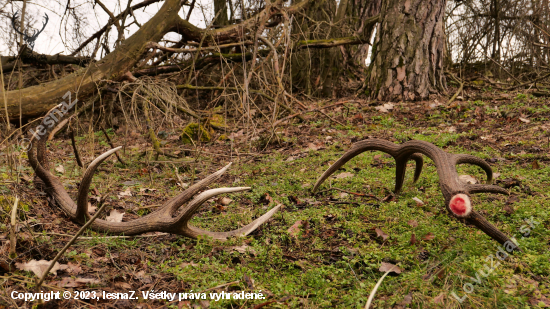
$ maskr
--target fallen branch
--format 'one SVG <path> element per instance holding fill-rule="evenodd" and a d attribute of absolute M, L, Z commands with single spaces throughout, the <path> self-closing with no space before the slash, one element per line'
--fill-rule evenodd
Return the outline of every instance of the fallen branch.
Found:
<path fill-rule="evenodd" d="M 111 149 L 117 148 L 113 145 L 113 144 L 108 134 L 104 128 L 102 128 L 102 130 L 108 142 L 108 143 L 111 147 Z M 119 152 L 115 152 L 115 154 L 118 160 L 121 164 L 126 165 L 126 164 L 121 158 L 118 153 Z"/>
<path fill-rule="evenodd" d="M 76 161 L 79 167 L 83 168 L 84 167 L 79 154 L 77 147 L 73 130 L 71 130 L 70 133 L 70 137 L 73 149 L 75 156 Z"/>

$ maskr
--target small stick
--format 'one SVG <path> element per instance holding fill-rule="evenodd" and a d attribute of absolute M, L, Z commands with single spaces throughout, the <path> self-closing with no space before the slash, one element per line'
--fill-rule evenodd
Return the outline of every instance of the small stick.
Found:
<path fill-rule="evenodd" d="M 102 129 L 102 133 L 103 132 L 108 142 L 108 143 L 111 147 L 112 148 L 116 148 L 113 144 L 106 131 L 103 127 Z M 115 154 L 118 160 L 121 164 L 126 165 L 126 164 L 121 158 L 118 153 L 119 152 L 115 152 Z"/>
<path fill-rule="evenodd" d="M 337 103 L 322 107 L 293 114 L 281 119 L 277 120 L 273 125 L 273 127 L 275 127 L 281 123 L 285 121 L 304 114 L 312 112 L 316 112 L 320 110 L 336 106 L 341 105 L 342 105 L 347 102 L 340 102 L 338 103 Z"/>
<path fill-rule="evenodd" d="M 334 119 L 327 114 L 321 111 L 321 109 L 320 109 L 316 111 L 322 114 L 328 118 L 330 120 L 339 124 L 343 126 L 345 126 L 344 124 L 340 122 L 335 119 Z"/>
<path fill-rule="evenodd" d="M 70 132 L 70 136 L 73 149 L 75 156 L 75 158 L 79 167 L 83 168 L 83 164 L 80 157 L 79 153 L 77 149 L 76 143 L 75 141 L 74 130 L 71 130 Z"/>
<path fill-rule="evenodd" d="M 513 135 L 526 132 L 534 129 L 538 129 L 539 127 L 540 126 L 536 126 L 523 130 L 514 132 L 506 134 L 500 135 L 500 137 L 504 137 Z"/>
<path fill-rule="evenodd" d="M 103 203 L 103 205 L 98 209 L 96 213 L 75 235 L 62 249 L 51 262 L 39 281 L 38 282 L 35 289 L 38 292 L 41 286 L 49 272 L 55 264 L 59 259 L 66 251 L 86 229 L 90 226 L 106 207 L 107 203 Z"/>
<path fill-rule="evenodd" d="M 459 87 L 455 94 L 451 97 L 447 103 L 447 105 L 450 105 L 458 96 L 461 91 L 462 91 L 464 84 L 462 81 L 457 78 L 450 72 L 448 72 L 452 79 L 457 82 L 459 83 Z"/>
<path fill-rule="evenodd" d="M 10 246 L 10 250 L 9 255 L 12 259 L 16 257 L 17 256 L 16 249 L 16 241 L 17 243 L 16 234 L 16 228 L 17 210 L 19 199 L 16 195 L 15 200 L 11 214 L 11 221 Z"/>

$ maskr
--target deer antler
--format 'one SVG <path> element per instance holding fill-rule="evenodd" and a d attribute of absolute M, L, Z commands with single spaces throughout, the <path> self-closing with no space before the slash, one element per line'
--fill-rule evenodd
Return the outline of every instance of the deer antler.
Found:
<path fill-rule="evenodd" d="M 260 225 L 266 222 L 279 209 L 280 205 L 275 207 L 265 214 L 244 227 L 228 232 L 213 232 L 200 229 L 189 224 L 191 218 L 204 202 L 213 197 L 222 194 L 250 190 L 250 187 L 221 188 L 204 191 L 198 195 L 184 207 L 181 207 L 201 190 L 221 177 L 231 164 L 230 162 L 227 166 L 203 179 L 183 192 L 164 203 L 158 210 L 140 218 L 129 222 L 109 222 L 105 220 L 98 219 L 90 226 L 94 230 L 118 234 L 132 235 L 156 231 L 172 233 L 194 238 L 200 235 L 206 235 L 216 239 L 225 239 L 232 236 L 244 236 L 250 234 Z M 122 147 L 117 147 L 102 154 L 92 162 L 84 173 L 79 189 L 76 204 L 69 195 L 58 178 L 51 174 L 48 168 L 49 164 L 46 155 L 46 139 L 42 138 L 37 142 L 33 136 L 31 140 L 32 145 L 28 152 L 29 161 L 37 176 L 43 182 L 44 189 L 67 214 L 70 218 L 78 223 L 83 224 L 91 218 L 87 208 L 89 188 L 94 174 L 98 166 L 106 159 Z"/>
<path fill-rule="evenodd" d="M 28 36 L 25 34 L 21 32 L 17 29 L 16 25 L 15 25 L 18 14 L 18 12 L 14 12 L 16 13 L 11 17 L 12 27 L 17 33 L 24 36 L 24 38 L 25 40 Z"/>
<path fill-rule="evenodd" d="M 407 161 L 416 160 L 416 168 L 414 176 L 414 182 L 420 175 L 423 163 L 422 157 L 418 153 L 424 154 L 434 161 L 438 172 L 441 191 L 444 197 L 447 210 L 454 216 L 474 225 L 495 240 L 502 244 L 509 242 L 515 249 L 520 250 L 508 237 L 490 223 L 481 215 L 472 209 L 470 194 L 485 192 L 508 194 L 506 190 L 498 186 L 487 184 L 466 184 L 459 180 L 455 165 L 463 163 L 477 165 L 485 171 L 488 183 L 492 182 L 492 169 L 485 161 L 474 156 L 463 154 L 450 154 L 425 141 L 412 140 L 400 145 L 384 140 L 376 139 L 369 139 L 356 143 L 318 179 L 313 189 L 314 193 L 324 180 L 351 159 L 363 152 L 370 150 L 383 151 L 393 156 L 396 162 L 396 176 L 395 193 L 399 193 L 403 185 Z"/>
<path fill-rule="evenodd" d="M 16 12 L 11 18 L 12 26 L 15 31 L 19 34 L 23 36 L 23 38 L 31 48 L 31 51 L 34 47 L 34 45 L 36 40 L 38 36 L 45 28 L 49 20 L 49 16 L 45 13 L 45 21 L 43 22 L 43 26 L 41 30 L 40 31 L 34 30 L 33 29 L 33 34 L 32 36 L 28 35 L 26 30 L 25 29 L 25 33 L 23 33 L 17 29 L 16 25 L 15 25 L 18 14 L 18 12 Z"/>
<path fill-rule="evenodd" d="M 41 30 L 33 30 L 33 35 L 29 38 L 33 40 L 31 41 L 35 41 L 38 36 L 45 28 L 49 20 L 49 18 L 47 14 L 45 12 L 45 21 L 43 22 L 43 26 Z"/>

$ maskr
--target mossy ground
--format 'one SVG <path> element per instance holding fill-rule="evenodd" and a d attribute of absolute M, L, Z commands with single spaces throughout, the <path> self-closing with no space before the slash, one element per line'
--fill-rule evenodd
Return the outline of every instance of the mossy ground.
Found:
<path fill-rule="evenodd" d="M 173 235 L 124 238 L 104 238 L 102 234 L 88 230 L 67 252 L 59 262 L 79 264 L 83 271 L 75 275 L 61 271 L 45 280 L 48 287 L 55 286 L 65 277 L 98 279 L 100 283 L 72 288 L 76 290 L 102 290 L 117 292 L 157 290 L 170 292 L 233 291 L 262 291 L 267 300 L 237 300 L 168 302 L 162 301 L 103 301 L 90 303 L 98 307 L 161 307 L 259 308 L 260 303 L 272 302 L 262 308 L 363 308 L 372 289 L 383 273 L 379 271 L 382 261 L 398 265 L 403 271 L 385 278 L 373 299 L 375 308 L 533 308 L 550 306 L 550 263 L 549 202 L 550 166 L 548 136 L 550 111 L 543 101 L 527 97 L 511 96 L 510 100 L 463 102 L 452 107 L 434 106 L 434 102 L 400 103 L 389 113 L 381 113 L 364 103 L 348 103 L 346 107 L 326 112 L 346 126 L 339 125 L 320 114 L 308 116 L 310 122 L 277 128 L 276 136 L 254 140 L 245 136 L 180 151 L 188 156 L 183 159 L 153 159 L 154 155 L 139 156 L 147 139 L 144 133 L 131 140 L 124 159 L 130 164 L 124 167 L 113 158 L 104 163 L 94 179 L 92 197 L 109 193 L 107 213 L 114 208 L 125 212 L 125 221 L 142 216 L 181 190 L 175 168 L 186 186 L 232 161 L 234 165 L 216 186 L 251 186 L 251 191 L 227 196 L 234 200 L 227 207 L 208 202 L 191 222 L 197 226 L 216 231 L 235 229 L 250 222 L 279 203 L 285 205 L 271 220 L 249 236 L 225 241 L 202 238 L 195 240 Z M 472 205 L 505 234 L 516 237 L 523 251 L 501 261 L 495 257 L 500 246 L 485 234 L 450 217 L 444 208 L 435 165 L 428 159 L 417 184 L 411 184 L 413 164 L 409 165 L 406 184 L 401 194 L 384 202 L 395 182 L 394 160 L 377 152 L 367 152 L 351 160 L 336 175 L 346 171 L 350 177 L 327 179 L 320 190 L 334 187 L 355 193 L 375 195 L 379 200 L 333 190 L 314 196 L 311 189 L 317 178 L 356 141 L 370 136 L 400 143 L 410 139 L 426 140 L 452 153 L 467 153 L 486 159 L 499 175 L 496 182 L 514 178 L 521 185 L 510 187 L 510 193 L 518 199 L 492 194 L 475 194 Z M 9 204 L 16 189 L 27 209 L 20 211 L 21 228 L 18 235 L 17 262 L 42 259 L 51 260 L 70 238 L 80 229 L 36 192 L 32 183 L 21 180 L 21 174 L 32 175 L 29 165 L 24 163 L 17 172 L 3 162 L 0 168 L 0 190 L 2 255 L 7 254 Z M 56 173 L 74 197 L 83 170 L 76 168 L 68 141 L 57 139 L 50 144 L 52 162 L 64 165 L 65 174 Z M 8 273 L 4 268 L 1 279 L 2 291 L 0 302 L 11 308 L 10 291 L 32 290 L 34 274 L 17 270 Z M 87 160 L 108 148 L 101 135 L 93 135 L 95 149 L 84 154 Z M 484 180 L 482 169 L 462 164 L 459 172 Z M 182 148 L 175 131 L 167 136 L 164 146 L 173 150 Z M 474 289 L 461 304 L 450 294 L 465 295 L 463 286 Z M 60 306 L 85 306 L 86 301 L 78 302 L 51 302 Z M 527 237 L 522 237 L 529 218 L 536 222 Z M 482 276 L 492 261 L 495 268 L 487 277 Z M 113 140 L 121 145 L 123 137 L 111 132 Z M 129 187 L 133 197 L 118 196 Z M 390 237 L 384 239 L 376 233 L 377 228 Z M 423 200 L 424 205 L 418 206 L 413 197 Z M 26 163 L 26 154 L 20 152 L 21 161 Z M 92 140 L 83 136 L 81 144 Z M 17 306 L 29 305 L 17 300 Z"/>

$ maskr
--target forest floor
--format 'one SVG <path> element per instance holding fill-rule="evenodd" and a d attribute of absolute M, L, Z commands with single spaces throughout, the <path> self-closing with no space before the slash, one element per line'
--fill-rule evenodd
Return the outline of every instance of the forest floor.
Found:
<path fill-rule="evenodd" d="M 127 165 L 122 165 L 113 157 L 104 162 L 94 178 L 90 196 L 91 206 L 96 207 L 98 197 L 107 194 L 106 216 L 115 210 L 124 214 L 123 221 L 131 220 L 148 213 L 192 183 L 232 162 L 231 169 L 212 187 L 251 186 L 251 191 L 227 195 L 231 202 L 222 204 L 218 198 L 206 203 L 192 220 L 192 224 L 213 231 L 227 231 L 243 226 L 279 204 L 284 205 L 270 220 L 248 236 L 224 241 L 202 238 L 196 240 L 174 235 L 156 233 L 132 237 L 114 237 L 87 230 L 58 262 L 67 266 L 46 278 L 42 291 L 89 291 L 81 299 L 93 294 L 136 292 L 134 300 L 54 300 L 44 303 L 44 308 L 294 308 L 363 308 L 373 288 L 390 264 L 399 266 L 399 271 L 386 277 L 375 294 L 373 304 L 375 308 L 529 308 L 550 307 L 550 111 L 546 100 L 515 92 L 511 93 L 484 93 L 484 100 L 455 102 L 448 106 L 438 101 L 384 104 L 350 99 L 343 105 L 305 116 L 307 122 L 290 124 L 276 128 L 276 136 L 254 138 L 235 131 L 226 141 L 214 136 L 214 142 L 191 146 L 181 144 L 178 132 L 160 126 L 157 131 L 165 149 L 181 158 L 155 157 L 147 133 L 129 124 L 108 132 L 115 145 L 127 145 L 121 154 Z M 499 252 L 500 245 L 482 232 L 451 217 L 445 208 L 434 163 L 428 158 L 418 183 L 411 183 L 413 165 L 409 164 L 405 186 L 398 196 L 391 195 L 395 181 L 395 161 L 381 152 L 367 152 L 354 158 L 320 187 L 321 194 L 313 195 L 311 190 L 317 178 L 356 141 L 371 137 L 382 138 L 399 144 L 411 139 L 428 141 L 450 153 L 466 153 L 485 159 L 494 168 L 496 184 L 507 188 L 511 195 L 479 194 L 473 196 L 473 207 L 506 234 L 516 238 L 523 252 L 507 256 Z M 81 227 L 67 219 L 59 207 L 52 207 L 44 195 L 33 187 L 33 174 L 24 151 L 19 150 L 20 166 L 15 169 L 0 155 L 0 242 L 0 308 L 29 308 L 38 303 L 11 299 L 12 292 L 33 292 L 35 274 L 12 267 L 33 260 L 51 260 Z M 53 173 L 61 179 L 74 199 L 83 170 L 76 165 L 69 138 L 55 138 L 49 145 Z M 85 162 L 109 148 L 102 131 L 76 137 Z M 15 190 L 21 198 L 18 222 L 16 260 L 8 260 L 9 216 Z M 207 300 L 144 300 L 142 292 L 151 291 L 174 293 L 206 293 Z M 261 293 L 265 299 L 245 300 L 213 300 L 208 293 Z M 461 165 L 458 172 L 484 182 L 484 172 L 476 166 Z M 7 145 L 0 145 L 0 152 L 7 152 Z"/>

